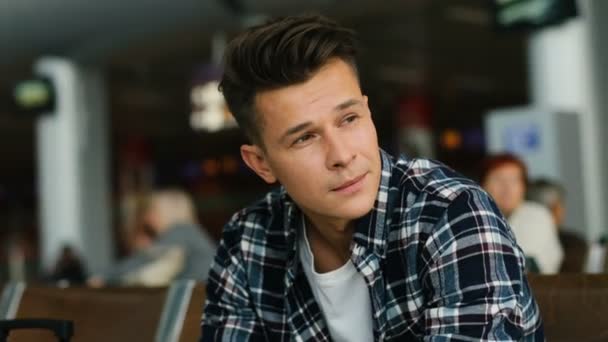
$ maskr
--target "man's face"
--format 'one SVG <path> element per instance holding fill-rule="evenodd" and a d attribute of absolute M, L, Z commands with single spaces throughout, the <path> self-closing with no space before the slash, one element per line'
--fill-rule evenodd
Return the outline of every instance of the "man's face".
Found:
<path fill-rule="evenodd" d="M 566 211 L 564 204 L 561 199 L 559 199 L 555 201 L 555 202 L 550 208 L 550 210 L 554 219 L 555 224 L 558 229 L 563 225 L 565 221 Z"/>
<path fill-rule="evenodd" d="M 362 95 L 357 78 L 351 66 L 338 59 L 332 60 L 323 67 L 309 80 L 303 83 L 274 90 L 259 93 L 256 97 L 255 105 L 262 122 L 262 138 L 265 146 L 264 150 L 253 145 L 260 153 L 261 171 L 253 169 L 267 182 L 279 181 L 298 205 L 313 221 L 347 223 L 366 214 L 372 209 L 379 187 L 381 164 L 376 132 L 367 103 L 367 97 Z"/>
<path fill-rule="evenodd" d="M 510 163 L 499 167 L 489 173 L 483 185 L 483 186 L 494 199 L 502 212 L 506 216 L 508 216 L 523 202 L 525 194 L 525 181 L 520 167 L 515 164 Z"/>

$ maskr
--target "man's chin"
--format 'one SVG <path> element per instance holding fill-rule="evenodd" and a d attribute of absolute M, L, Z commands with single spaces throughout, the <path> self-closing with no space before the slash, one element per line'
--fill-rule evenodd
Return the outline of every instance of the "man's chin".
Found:
<path fill-rule="evenodd" d="M 335 215 L 343 219 L 350 220 L 355 220 L 360 218 L 368 214 L 373 208 L 373 201 L 371 205 L 366 203 L 364 205 L 363 203 L 358 205 L 355 203 L 348 205 L 344 205 L 340 207 L 336 207 L 334 214 Z"/>

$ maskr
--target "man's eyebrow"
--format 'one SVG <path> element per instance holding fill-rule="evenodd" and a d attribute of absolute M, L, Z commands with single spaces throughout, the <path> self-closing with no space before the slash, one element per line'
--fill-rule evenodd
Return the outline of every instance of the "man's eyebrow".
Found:
<path fill-rule="evenodd" d="M 297 133 L 304 130 L 309 127 L 312 126 L 312 122 L 308 121 L 297 125 L 290 128 L 281 136 L 280 141 L 283 141 L 288 138 L 288 137 Z"/>
<path fill-rule="evenodd" d="M 290 128 L 281 136 L 280 141 L 282 142 L 286 140 L 290 136 L 300 132 L 312 126 L 312 122 L 308 121 L 303 123 L 302 123 Z M 340 111 L 348 108 L 354 105 L 357 105 L 361 103 L 361 101 L 354 99 L 350 99 L 334 107 L 334 111 Z"/>
<path fill-rule="evenodd" d="M 348 108 L 354 105 L 360 104 L 361 102 L 361 101 L 354 99 L 350 99 L 338 105 L 334 108 L 334 111 L 340 111 Z"/>

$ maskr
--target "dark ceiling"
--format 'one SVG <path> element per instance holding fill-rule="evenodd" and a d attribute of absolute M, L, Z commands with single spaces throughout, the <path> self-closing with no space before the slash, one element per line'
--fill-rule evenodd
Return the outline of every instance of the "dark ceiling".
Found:
<path fill-rule="evenodd" d="M 361 62 L 367 89 L 380 112 L 380 121 L 390 128 L 390 106 L 406 87 L 418 84 L 423 76 L 437 105 L 436 122 L 441 126 L 478 123 L 483 110 L 497 105 L 525 101 L 527 97 L 525 36 L 518 33 L 498 33 L 493 30 L 491 13 L 485 0 L 387 0 L 383 1 L 357 0 L 346 3 L 332 0 L 283 1 L 277 0 L 214 1 L 184 0 L 170 2 L 137 0 L 127 2 L 115 0 L 101 2 L 23 0 L 0 4 L 0 75 L 0 91 L 6 92 L 11 83 L 27 75 L 36 57 L 50 54 L 65 56 L 84 63 L 101 65 L 106 71 L 109 89 L 113 142 L 118 145 L 123 137 L 135 134 L 182 146 L 187 152 L 193 145 L 208 146 L 222 137 L 193 133 L 188 126 L 188 85 L 194 68 L 212 60 L 211 39 L 216 32 L 223 32 L 229 37 L 244 26 L 265 16 L 313 11 L 324 13 L 357 30 L 364 48 Z M 13 113 L 0 101 L 0 173 L 4 178 L 31 177 L 34 167 L 34 119 Z"/>

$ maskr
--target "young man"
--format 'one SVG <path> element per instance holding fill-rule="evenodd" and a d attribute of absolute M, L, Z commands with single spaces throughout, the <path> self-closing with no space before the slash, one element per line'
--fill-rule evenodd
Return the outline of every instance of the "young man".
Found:
<path fill-rule="evenodd" d="M 268 183 L 280 182 L 281 188 L 268 194 L 264 199 L 234 215 L 227 226 L 209 277 L 202 329 L 203 340 L 241 341 L 245 340 L 292 341 L 455 340 L 543 340 L 541 321 L 524 273 L 524 258 L 501 214 L 485 192 L 443 165 L 426 160 L 395 159 L 380 149 L 366 96 L 361 93 L 355 62 L 355 42 L 353 33 L 322 17 L 302 16 L 279 19 L 250 29 L 230 42 L 225 55 L 225 75 L 220 85 L 230 109 L 252 142 L 240 148 L 245 163 Z"/>

